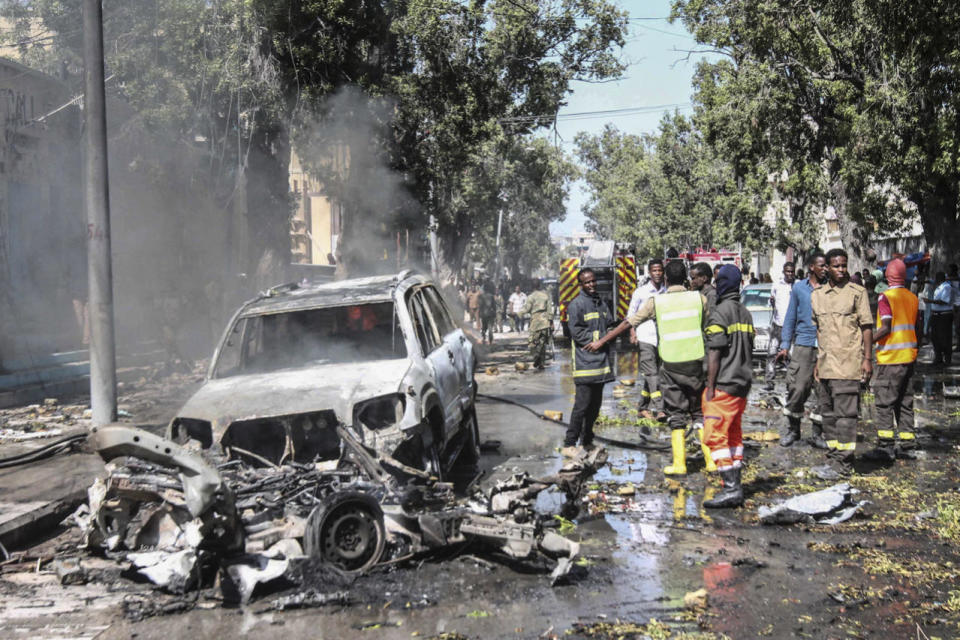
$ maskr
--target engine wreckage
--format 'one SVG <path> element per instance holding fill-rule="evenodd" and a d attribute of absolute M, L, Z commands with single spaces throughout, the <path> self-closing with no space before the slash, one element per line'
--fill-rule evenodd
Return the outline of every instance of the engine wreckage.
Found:
<path fill-rule="evenodd" d="M 486 493 L 474 488 L 458 498 L 451 485 L 364 446 L 347 426 L 334 425 L 340 452 L 334 459 L 311 463 L 286 462 L 277 465 L 251 451 L 214 453 L 215 448 L 198 451 L 140 429 L 124 426 L 107 426 L 93 430 L 92 444 L 107 464 L 108 475 L 89 488 L 89 502 L 75 516 L 83 531 L 86 547 L 129 562 L 137 574 L 175 594 L 219 581 L 225 602 L 248 602 L 258 585 L 282 578 L 288 582 L 314 565 L 343 574 L 360 574 L 380 564 L 396 563 L 417 555 L 456 544 L 477 543 L 516 560 L 540 555 L 557 562 L 550 576 L 554 584 L 571 570 L 580 545 L 554 531 L 557 519 L 537 512 L 533 506 L 539 493 L 553 486 L 566 494 L 565 516 L 576 515 L 584 482 L 606 462 L 606 451 L 600 447 L 566 462 L 556 475 L 536 480 L 523 472 L 498 483 Z"/>

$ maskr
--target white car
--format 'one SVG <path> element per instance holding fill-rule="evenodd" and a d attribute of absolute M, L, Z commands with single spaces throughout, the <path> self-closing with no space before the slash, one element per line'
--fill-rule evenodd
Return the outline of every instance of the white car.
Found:
<path fill-rule="evenodd" d="M 311 463 L 335 459 L 340 451 L 333 424 L 348 425 L 368 448 L 403 464 L 442 476 L 460 456 L 472 463 L 479 454 L 479 437 L 474 405 L 476 392 L 474 347 L 453 319 L 443 299 L 429 278 L 406 270 L 396 275 L 353 279 L 314 285 L 282 285 L 244 304 L 234 316 L 213 356 L 206 381 L 178 412 L 168 427 L 168 436 L 178 442 L 197 441 L 202 448 L 218 445 L 231 457 L 265 465 L 288 462 Z"/>

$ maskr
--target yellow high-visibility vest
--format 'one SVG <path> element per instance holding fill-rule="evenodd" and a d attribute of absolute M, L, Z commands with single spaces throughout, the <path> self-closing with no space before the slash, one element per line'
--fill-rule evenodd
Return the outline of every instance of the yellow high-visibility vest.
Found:
<path fill-rule="evenodd" d="M 705 353 L 702 324 L 703 305 L 700 292 L 695 291 L 687 291 L 662 294 L 654 299 L 658 337 L 658 348 L 661 359 L 668 363 L 678 363 L 698 360 L 703 358 Z"/>
<path fill-rule="evenodd" d="M 889 303 L 892 312 L 891 333 L 877 341 L 876 356 L 878 364 L 908 364 L 916 361 L 918 350 L 918 342 L 915 328 L 918 310 L 918 298 L 903 286 L 884 290 L 883 294 Z M 881 326 L 881 319 L 878 311 L 876 321 L 878 330 Z"/>

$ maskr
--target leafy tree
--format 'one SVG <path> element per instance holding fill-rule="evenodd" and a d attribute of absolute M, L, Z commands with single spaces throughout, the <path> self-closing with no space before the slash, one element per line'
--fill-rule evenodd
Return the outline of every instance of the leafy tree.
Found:
<path fill-rule="evenodd" d="M 578 175 L 577 169 L 561 150 L 540 137 L 509 138 L 502 135 L 482 147 L 482 157 L 471 163 L 479 169 L 466 180 L 462 199 L 457 204 L 463 215 L 482 209 L 491 209 L 494 215 L 486 217 L 487 225 L 478 229 L 480 237 L 496 238 L 497 214 L 503 209 L 501 236 L 501 267 L 508 271 L 512 280 L 532 274 L 539 268 L 549 263 L 553 250 L 549 233 L 549 223 L 563 218 L 565 201 L 571 181 Z M 484 263 L 489 273 L 496 273 L 496 252 L 495 241 L 474 244 L 473 257 Z"/>
<path fill-rule="evenodd" d="M 724 61 L 702 64 L 696 83 L 699 120 L 712 144 L 730 154 L 743 172 L 754 166 L 773 175 L 786 176 L 780 185 L 790 204 L 791 222 L 802 225 L 829 205 L 835 209 L 846 246 L 858 257 L 872 232 L 897 233 L 914 212 L 919 215 L 929 248 L 944 256 L 960 237 L 957 222 L 959 137 L 955 134 L 958 110 L 956 41 L 960 31 L 960 20 L 949 4 L 928 0 L 910 4 L 828 0 L 793 2 L 782 0 L 685 0 L 674 3 L 674 14 L 691 28 L 699 41 L 728 57 Z"/>
<path fill-rule="evenodd" d="M 592 196 L 586 211 L 593 230 L 601 236 L 635 244 L 640 255 L 662 256 L 668 247 L 689 248 L 702 246 L 762 248 L 770 241 L 770 231 L 763 219 L 766 201 L 740 186 L 732 166 L 713 152 L 690 120 L 678 114 L 668 114 L 661 121 L 658 134 L 641 136 L 623 133 L 608 125 L 600 135 L 580 134 L 576 139 L 579 157 L 586 169 L 584 176 Z"/>

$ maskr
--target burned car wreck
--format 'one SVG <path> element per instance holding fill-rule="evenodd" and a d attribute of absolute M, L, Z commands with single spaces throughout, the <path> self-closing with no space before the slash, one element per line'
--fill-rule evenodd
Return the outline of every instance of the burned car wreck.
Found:
<path fill-rule="evenodd" d="M 310 461 L 325 442 L 309 440 L 312 435 L 328 433 L 325 427 L 340 423 L 348 425 L 364 445 L 442 478 L 458 459 L 470 462 L 478 456 L 479 433 L 474 406 L 476 389 L 473 373 L 476 365 L 472 342 L 455 322 L 441 294 L 428 277 L 405 270 L 395 275 L 350 279 L 318 284 L 293 283 L 274 287 L 242 305 L 233 316 L 212 358 L 206 380 L 178 411 L 168 426 L 167 437 L 178 442 L 196 440 L 206 449 L 216 443 L 242 456 L 251 451 L 273 463 Z"/>
<path fill-rule="evenodd" d="M 151 433 L 127 426 L 106 426 L 94 430 L 91 443 L 107 464 L 108 475 L 89 489 L 89 503 L 75 515 L 88 549 L 131 564 L 130 569 L 168 592 L 179 593 L 218 582 L 225 602 L 249 602 L 257 585 L 280 579 L 294 581 L 312 566 L 341 575 L 364 573 L 381 564 L 393 564 L 452 545 L 482 547 L 511 559 L 544 558 L 556 563 L 550 575 L 554 584 L 571 570 L 580 545 L 553 531 L 556 519 L 533 509 L 539 493 L 554 486 L 566 495 L 566 516 L 575 514 L 584 482 L 606 461 L 606 450 L 597 449 L 567 462 L 555 476 L 539 479 L 518 473 L 484 493 L 474 487 L 458 498 L 451 485 L 362 444 L 349 427 L 337 423 L 326 428 L 326 454 L 307 464 L 288 460 L 279 465 L 259 456 L 212 449 L 193 450 Z"/>

